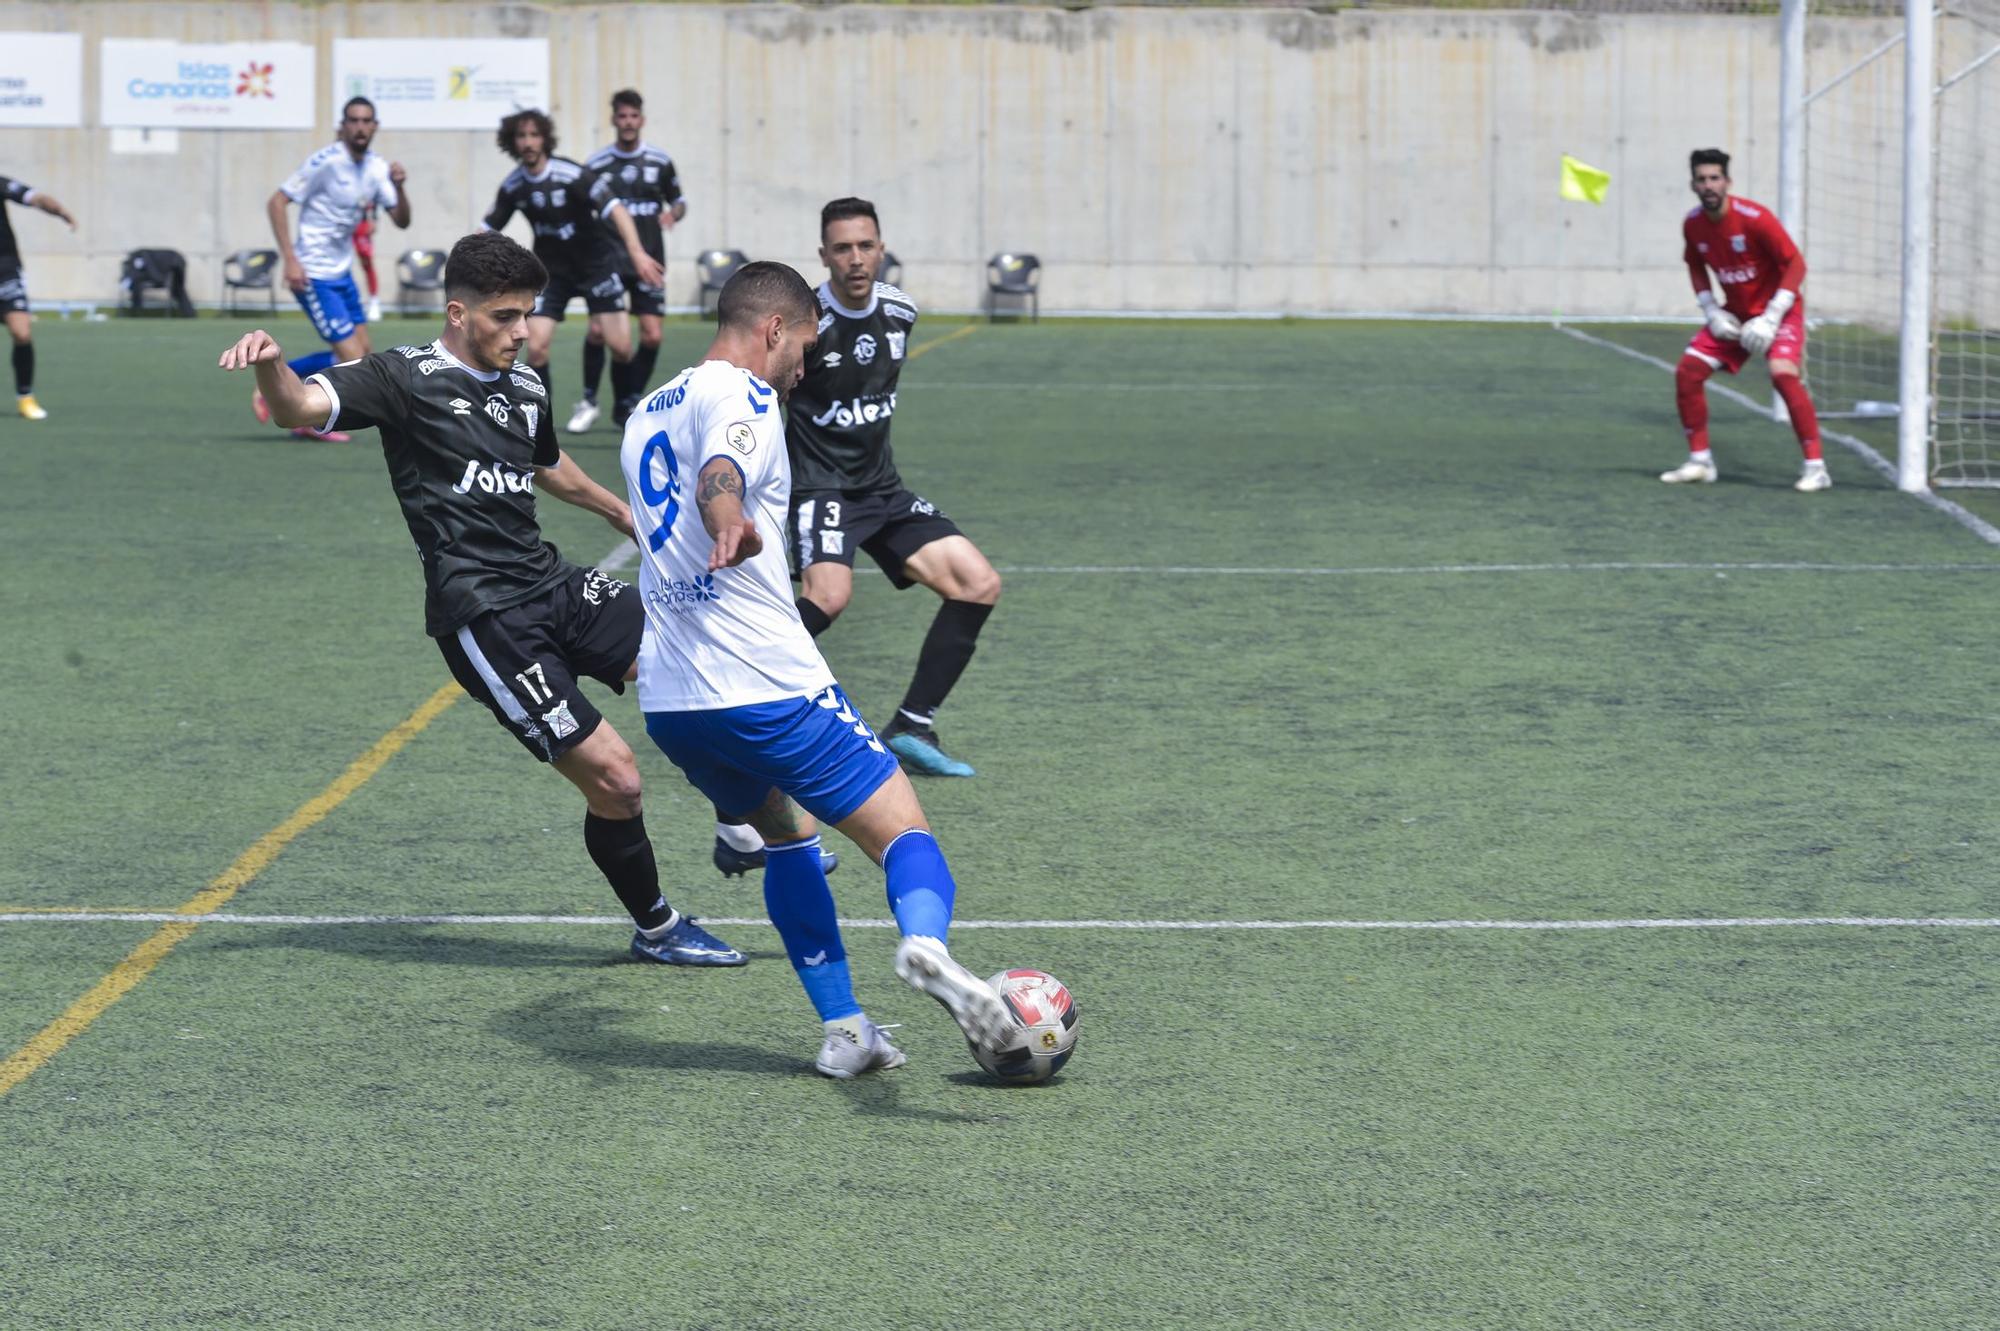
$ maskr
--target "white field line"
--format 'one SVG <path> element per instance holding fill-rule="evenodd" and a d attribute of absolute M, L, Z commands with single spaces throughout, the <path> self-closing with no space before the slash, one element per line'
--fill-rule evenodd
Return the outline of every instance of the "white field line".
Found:
<path fill-rule="evenodd" d="M 1279 567 L 1138 565 L 999 566 L 999 573 L 1016 574 L 1351 577 L 1544 573 L 1638 572 L 1760 572 L 1911 573 L 2000 572 L 2000 562 L 1966 563 L 1865 563 L 1753 561 L 1749 562 L 1581 562 L 1376 566 Z"/>
<path fill-rule="evenodd" d="M 1983 929 L 2000 927 L 2000 918 L 1827 916 L 1561 920 L 955 920 L 955 930 L 1188 932 L 1193 931 L 1592 931 L 1751 928 L 1930 928 Z M 354 915 L 291 915 L 228 913 L 185 915 L 168 912 L 34 912 L 0 912 L 0 923 L 188 922 L 227 925 L 271 925 L 296 927 L 465 925 L 630 926 L 629 917 L 514 914 Z M 701 917 L 703 924 L 732 927 L 769 926 L 765 917 Z M 846 917 L 838 924 L 851 929 L 895 929 L 895 920 Z"/>
<path fill-rule="evenodd" d="M 1910 496 L 1947 516 L 1989 544 L 2000 545 L 2000 530 L 1955 503 L 1927 491 Z M 1873 470 L 1894 485 L 1899 479 L 1897 466 L 1859 438 L 1842 432 L 1822 428 L 1822 439 L 1836 442 L 1854 453 Z M 1555 325 L 1555 331 L 1585 343 L 1604 348 L 1672 374 L 1676 368 L 1667 361 L 1564 325 Z M 1710 381 L 1709 390 L 1738 403 L 1767 420 L 1772 416 L 1769 407 L 1732 388 Z"/>

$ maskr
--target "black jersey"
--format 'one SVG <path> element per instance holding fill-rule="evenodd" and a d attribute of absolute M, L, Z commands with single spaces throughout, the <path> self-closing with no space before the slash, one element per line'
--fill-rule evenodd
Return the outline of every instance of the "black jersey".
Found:
<path fill-rule="evenodd" d="M 827 490 L 866 491 L 901 488 L 889 441 L 900 369 L 918 314 L 914 301 L 895 286 L 877 281 L 868 307 L 858 312 L 839 306 L 828 283 L 819 287 L 819 337 L 803 378 L 790 395 L 787 411 L 787 440 L 795 492 Z"/>
<path fill-rule="evenodd" d="M 501 230 L 517 211 L 527 218 L 534 232 L 533 251 L 553 273 L 559 271 L 580 279 L 595 278 L 618 270 L 618 249 L 602 220 L 618 201 L 612 182 L 571 159 L 553 156 L 545 164 L 542 174 L 531 177 L 519 166 L 502 181 L 493 208 L 484 220 L 487 227 Z"/>
<path fill-rule="evenodd" d="M 28 204 L 34 195 L 33 189 L 24 182 L 0 175 L 0 265 L 10 264 L 17 268 L 19 264 L 19 253 L 15 237 L 7 213 L 7 204 Z"/>
<path fill-rule="evenodd" d="M 614 144 L 598 151 L 588 162 L 588 168 L 610 182 L 633 219 L 643 247 L 650 256 L 663 262 L 665 258 L 663 231 L 659 219 L 662 212 L 670 210 L 684 198 L 675 166 L 667 152 L 643 142 L 629 154 Z"/>
<path fill-rule="evenodd" d="M 436 343 L 378 352 L 309 376 L 323 384 L 335 401 L 327 428 L 378 428 L 393 487 L 420 555 L 426 583 L 426 632 L 446 636 L 481 614 L 528 600 L 566 576 L 570 569 L 541 534 L 535 510 L 534 468 L 556 466 L 560 455 L 545 389 L 535 372 L 523 365 L 504 373 L 474 370 Z"/>

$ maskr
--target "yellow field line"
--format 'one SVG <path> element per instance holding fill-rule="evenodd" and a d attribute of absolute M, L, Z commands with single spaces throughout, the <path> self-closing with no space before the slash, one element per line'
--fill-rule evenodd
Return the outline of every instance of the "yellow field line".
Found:
<path fill-rule="evenodd" d="M 455 682 L 438 690 L 399 725 L 388 732 L 329 785 L 278 826 L 261 837 L 216 878 L 175 912 L 184 915 L 203 915 L 220 909 L 233 895 L 265 869 L 293 839 L 322 820 L 378 772 L 390 758 L 464 694 Z M 177 944 L 199 927 L 194 921 L 165 923 L 117 964 L 110 973 L 0 1065 L 0 1095 L 4 1095 L 45 1064 L 124 995 L 142 981 Z"/>
<path fill-rule="evenodd" d="M 941 337 L 937 338 L 911 350 L 905 359 L 913 360 L 940 345 L 968 336 L 977 331 L 979 325 L 967 324 Z"/>

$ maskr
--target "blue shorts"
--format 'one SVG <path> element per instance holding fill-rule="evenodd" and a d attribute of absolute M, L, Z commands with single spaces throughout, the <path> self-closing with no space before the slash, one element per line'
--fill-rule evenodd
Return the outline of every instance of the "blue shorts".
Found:
<path fill-rule="evenodd" d="M 293 293 L 320 336 L 330 345 L 351 337 L 357 328 L 366 323 L 365 304 L 351 273 L 332 279 L 309 278 L 307 289 Z"/>
<path fill-rule="evenodd" d="M 775 786 L 823 823 L 834 825 L 849 817 L 898 770 L 898 765 L 836 684 L 814 696 L 719 710 L 645 713 L 647 731 L 658 747 L 723 814 L 735 817 L 761 809 Z"/>

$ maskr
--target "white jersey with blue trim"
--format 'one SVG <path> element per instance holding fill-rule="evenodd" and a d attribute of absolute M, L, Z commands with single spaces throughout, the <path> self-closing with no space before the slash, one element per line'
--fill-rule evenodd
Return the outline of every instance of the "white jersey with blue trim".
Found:
<path fill-rule="evenodd" d="M 638 693 L 643 711 L 703 711 L 752 705 L 817 694 L 835 680 L 796 611 L 784 541 L 791 485 L 779 399 L 770 385 L 733 363 L 711 360 L 685 371 L 646 398 L 627 423 L 620 455 L 641 556 L 639 587 L 648 622 L 639 656 Z M 760 553 L 737 566 L 711 572 L 707 565 L 714 545 L 696 506 L 697 476 L 715 458 L 725 458 L 743 474 L 745 514 L 755 523 L 764 545 Z"/>
<path fill-rule="evenodd" d="M 300 206 L 295 252 L 308 278 L 331 279 L 348 275 L 354 261 L 353 232 L 369 203 L 393 209 L 397 196 L 388 161 L 370 149 L 358 162 L 344 144 L 336 142 L 315 152 L 280 187 L 285 196 Z"/>

